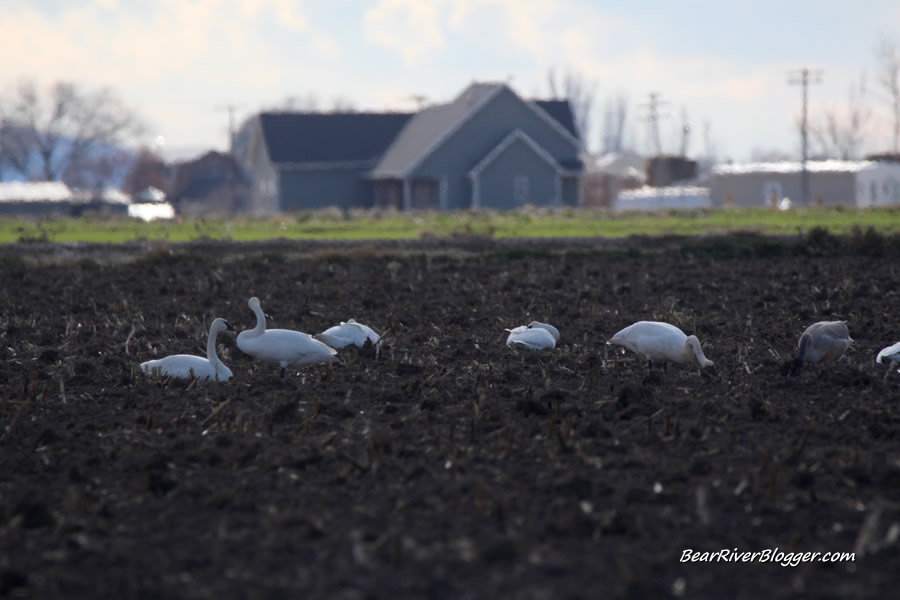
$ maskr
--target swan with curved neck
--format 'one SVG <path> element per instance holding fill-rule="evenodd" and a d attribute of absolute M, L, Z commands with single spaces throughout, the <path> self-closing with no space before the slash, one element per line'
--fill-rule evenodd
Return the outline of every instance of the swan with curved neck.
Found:
<path fill-rule="evenodd" d="M 227 330 L 234 331 L 233 326 L 223 318 L 215 318 L 210 327 L 207 343 L 207 357 L 182 354 L 168 356 L 160 359 L 142 362 L 139 369 L 147 375 L 155 375 L 180 378 L 196 378 L 200 380 L 228 381 L 232 376 L 232 372 L 218 357 L 216 351 L 216 341 L 218 334 Z"/>
<path fill-rule="evenodd" d="M 648 321 L 639 321 L 619 331 L 606 344 L 621 346 L 634 352 L 648 361 L 648 366 L 652 367 L 652 361 L 664 361 L 685 364 L 695 364 L 701 368 L 712 366 L 713 362 L 705 357 L 698 338 L 694 335 L 688 336 L 676 326 L 664 322 Z"/>
<path fill-rule="evenodd" d="M 265 315 L 257 297 L 252 297 L 248 302 L 249 307 L 256 317 L 256 324 L 253 329 L 242 331 L 237 337 L 237 346 L 243 352 L 260 360 L 277 363 L 281 366 L 281 377 L 285 377 L 287 366 L 295 367 L 333 360 L 337 352 L 326 344 L 303 332 L 281 329 L 266 329 Z"/>
<path fill-rule="evenodd" d="M 558 329 L 551 325 L 537 321 L 533 321 L 526 325 L 521 326 L 511 329 L 504 329 L 510 333 L 507 338 L 506 345 L 511 348 L 516 347 L 530 350 L 551 349 L 555 348 L 560 336 Z"/>

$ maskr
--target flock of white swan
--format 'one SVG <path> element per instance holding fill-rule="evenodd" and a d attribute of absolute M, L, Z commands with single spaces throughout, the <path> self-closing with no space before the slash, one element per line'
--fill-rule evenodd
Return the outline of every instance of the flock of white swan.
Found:
<path fill-rule="evenodd" d="M 258 298 L 252 297 L 247 304 L 256 317 L 256 326 L 237 334 L 236 343 L 241 351 L 259 360 L 279 364 L 283 378 L 288 367 L 297 367 L 334 360 L 338 350 L 351 346 L 363 347 L 367 343 L 379 348 L 383 337 L 369 327 L 350 319 L 315 335 L 292 330 L 266 328 L 266 320 Z M 617 332 L 606 344 L 630 350 L 647 361 L 649 368 L 654 361 L 695 365 L 702 369 L 715 364 L 704 355 L 699 339 L 668 323 L 653 321 L 639 321 Z M 211 324 L 207 342 L 207 357 L 179 354 L 140 363 L 140 370 L 147 375 L 226 382 L 233 376 L 232 372 L 216 355 L 216 339 L 220 332 L 235 330 L 229 322 L 217 317 Z M 791 364 L 790 375 L 797 375 L 806 363 L 832 363 L 841 357 L 853 341 L 845 321 L 822 321 L 810 325 L 798 339 L 798 352 Z M 505 330 L 509 333 L 506 343 L 508 347 L 529 350 L 550 350 L 555 348 L 560 336 L 559 330 L 551 324 L 533 321 L 529 324 Z M 900 361 L 900 341 L 881 350 L 876 357 L 876 364 L 888 364 L 884 379 Z"/>

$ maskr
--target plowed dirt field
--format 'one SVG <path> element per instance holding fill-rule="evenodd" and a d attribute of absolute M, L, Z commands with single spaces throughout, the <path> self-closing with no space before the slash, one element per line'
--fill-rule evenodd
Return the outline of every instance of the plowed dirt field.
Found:
<path fill-rule="evenodd" d="M 0 249 L 0 596 L 46 598 L 692 598 L 894 598 L 900 578 L 900 373 L 888 378 L 873 362 L 877 350 L 900 339 L 900 259 L 880 257 L 760 253 L 738 258 L 666 249 L 551 240 L 542 242 L 411 242 L 403 244 L 200 244 L 143 248 Z M 249 297 L 259 296 L 270 326 L 316 332 L 352 317 L 387 333 L 381 353 L 346 350 L 332 366 L 311 366 L 280 379 L 277 365 L 257 363 L 237 349 L 232 334 L 219 337 L 219 354 L 236 375 L 226 384 L 150 380 L 136 371 L 138 362 L 175 353 L 203 354 L 211 319 L 224 316 L 239 330 L 254 326 Z M 666 320 L 699 337 L 715 367 L 704 370 L 674 365 L 665 370 L 605 347 L 608 337 L 636 320 Z M 800 332 L 816 320 L 846 319 L 855 343 L 838 363 L 785 377 Z M 838 562 L 681 562 L 687 550 L 773 553 L 855 552 L 855 560 Z M 554 351 L 527 353 L 508 350 L 504 330 L 537 319 L 557 325 L 562 338 Z"/>

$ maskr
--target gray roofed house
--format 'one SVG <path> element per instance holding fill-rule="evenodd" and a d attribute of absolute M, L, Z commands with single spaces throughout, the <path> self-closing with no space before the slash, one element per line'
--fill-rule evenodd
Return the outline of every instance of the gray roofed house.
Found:
<path fill-rule="evenodd" d="M 394 113 L 341 113 L 335 114 L 263 113 L 254 118 L 243 161 L 254 180 L 250 209 L 254 212 L 274 212 L 335 206 L 342 208 L 384 206 L 411 209 L 513 208 L 527 204 L 547 206 L 580 205 L 581 144 L 569 103 L 564 100 L 526 101 L 503 83 L 473 83 L 451 102 L 428 107 L 413 115 Z"/>
<path fill-rule="evenodd" d="M 252 213 L 266 213 L 329 207 L 349 208 L 372 206 L 371 182 L 365 178 L 412 115 L 401 113 L 260 113 L 247 124 L 241 162 L 253 179 L 248 209 Z"/>

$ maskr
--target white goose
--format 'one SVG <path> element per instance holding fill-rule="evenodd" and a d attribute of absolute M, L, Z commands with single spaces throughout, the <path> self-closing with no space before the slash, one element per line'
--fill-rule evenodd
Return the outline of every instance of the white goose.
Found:
<path fill-rule="evenodd" d="M 798 341 L 798 353 L 791 365 L 789 376 L 797 375 L 806 363 L 831 363 L 841 357 L 853 341 L 849 334 L 846 321 L 821 321 L 811 325 L 803 332 Z"/>
<path fill-rule="evenodd" d="M 339 325 L 331 327 L 313 337 L 333 348 L 339 350 L 351 345 L 362 348 L 368 342 L 374 345 L 380 344 L 381 336 L 368 326 L 357 322 L 352 318 L 345 322 L 341 322 Z"/>
<path fill-rule="evenodd" d="M 684 364 L 695 364 L 702 368 L 712 366 L 713 362 L 705 357 L 698 338 L 694 335 L 688 336 L 676 326 L 664 322 L 648 321 L 639 321 L 617 332 L 606 344 L 611 345 L 618 345 L 634 352 L 648 361 L 648 367 L 652 367 L 652 361 L 666 361 Z"/>
<path fill-rule="evenodd" d="M 555 348 L 560 336 L 559 331 L 554 326 L 533 320 L 530 324 L 504 330 L 510 333 L 505 344 L 510 348 L 515 347 L 531 350 L 550 349 Z"/>
<path fill-rule="evenodd" d="M 237 346 L 243 352 L 260 360 L 278 363 L 281 368 L 281 377 L 284 377 L 288 366 L 299 367 L 305 365 L 333 360 L 337 351 L 308 334 L 292 330 L 278 329 L 266 329 L 265 316 L 261 308 L 258 298 L 254 297 L 248 301 L 249 308 L 254 312 L 257 321 L 254 329 L 242 331 L 237 337 Z"/>
<path fill-rule="evenodd" d="M 900 361 L 900 341 L 890 346 L 883 349 L 877 354 L 876 363 L 881 364 L 888 363 L 888 368 L 884 377 L 885 380 L 890 373 L 892 368 L 896 366 Z M 900 373 L 900 369 L 898 369 L 897 373 Z"/>
<path fill-rule="evenodd" d="M 216 318 L 212 323 L 209 331 L 207 343 L 207 358 L 185 354 L 171 355 L 160 359 L 147 361 L 140 364 L 141 371 L 147 375 L 154 375 L 181 378 L 195 378 L 202 380 L 228 381 L 232 376 L 232 372 L 218 357 L 216 353 L 216 338 L 219 333 L 227 330 L 234 331 L 232 325 L 222 318 Z"/>

